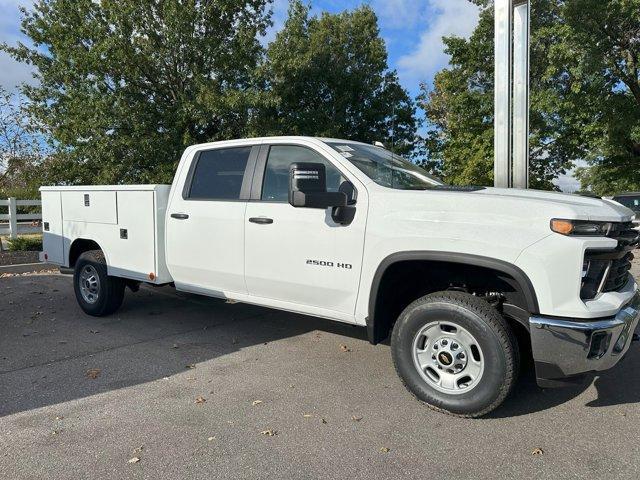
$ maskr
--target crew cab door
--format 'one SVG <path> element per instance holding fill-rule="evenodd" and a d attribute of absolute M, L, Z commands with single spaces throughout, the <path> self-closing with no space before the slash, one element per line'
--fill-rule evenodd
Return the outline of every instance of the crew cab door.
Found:
<path fill-rule="evenodd" d="M 176 181 L 180 191 L 173 191 L 170 201 L 166 224 L 166 241 L 167 265 L 178 289 L 222 297 L 232 297 L 236 294 L 246 295 L 247 291 L 244 279 L 244 261 L 245 210 L 249 196 L 251 180 L 259 147 L 249 146 L 230 146 L 204 150 L 196 153 L 187 168 L 182 168 Z"/>
<path fill-rule="evenodd" d="M 246 265 L 245 269 L 247 288 L 250 295 L 261 298 L 259 303 L 321 315 L 351 319 L 354 313 L 361 269 L 367 209 L 366 193 L 363 186 L 349 176 L 345 169 L 313 145 L 274 144 L 262 146 L 256 167 L 251 196 L 245 215 L 245 249 Z M 326 167 L 328 191 L 337 191 L 342 182 L 351 181 L 359 192 L 354 220 L 348 225 L 337 224 L 332 218 L 332 209 L 294 208 L 288 201 L 289 169 L 291 164 L 301 162 L 323 163 Z"/>

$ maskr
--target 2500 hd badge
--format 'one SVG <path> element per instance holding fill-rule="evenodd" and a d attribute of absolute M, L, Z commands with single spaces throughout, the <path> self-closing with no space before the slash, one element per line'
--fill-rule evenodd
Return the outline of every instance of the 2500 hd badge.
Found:
<path fill-rule="evenodd" d="M 306 262 L 307 265 L 318 266 L 330 267 L 334 267 L 346 269 L 353 269 L 352 265 L 347 263 L 327 261 L 315 260 L 308 259 Z"/>

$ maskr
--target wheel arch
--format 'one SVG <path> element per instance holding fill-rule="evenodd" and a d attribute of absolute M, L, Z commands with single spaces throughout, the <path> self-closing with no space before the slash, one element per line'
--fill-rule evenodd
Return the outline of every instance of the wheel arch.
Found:
<path fill-rule="evenodd" d="M 471 254 L 435 251 L 408 251 L 391 254 L 382 261 L 378 267 L 371 283 L 366 322 L 368 339 L 373 344 L 379 343 L 386 339 L 391 329 L 394 319 L 384 317 L 381 311 L 381 303 L 384 298 L 381 293 L 385 286 L 385 276 L 395 266 L 402 264 L 411 264 L 424 263 L 451 266 L 461 271 L 467 268 L 490 271 L 507 279 L 521 296 L 519 301 L 504 306 L 510 310 L 506 314 L 527 329 L 529 315 L 537 313 L 539 309 L 537 297 L 532 283 L 526 273 L 514 264 L 498 259 Z"/>
<path fill-rule="evenodd" d="M 69 263 L 68 261 L 69 268 L 73 269 L 79 257 L 85 252 L 94 250 L 98 250 L 102 251 L 105 256 L 105 260 L 107 261 L 107 266 L 109 263 L 105 252 L 102 248 L 95 240 L 82 238 L 76 238 L 71 244 L 69 250 Z"/>

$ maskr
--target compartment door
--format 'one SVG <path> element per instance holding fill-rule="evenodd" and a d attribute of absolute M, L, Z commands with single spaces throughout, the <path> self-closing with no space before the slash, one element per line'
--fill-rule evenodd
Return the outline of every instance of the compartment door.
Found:
<path fill-rule="evenodd" d="M 61 192 L 53 191 L 41 191 L 42 207 L 43 237 L 43 252 L 46 257 L 46 261 L 54 264 L 65 265 L 64 250 L 63 228 L 61 204 Z"/>

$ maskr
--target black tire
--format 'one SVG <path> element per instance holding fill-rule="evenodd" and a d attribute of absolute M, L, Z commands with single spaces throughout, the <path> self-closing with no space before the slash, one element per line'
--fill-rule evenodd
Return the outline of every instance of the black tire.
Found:
<path fill-rule="evenodd" d="M 514 386 L 519 369 L 519 353 L 517 341 L 511 328 L 497 310 L 483 300 L 472 295 L 460 292 L 447 291 L 427 295 L 415 301 L 406 308 L 399 317 L 394 327 L 391 342 L 392 355 L 396 370 L 407 389 L 432 409 L 460 417 L 480 417 L 492 411 L 502 403 Z M 414 343 L 422 329 L 436 321 L 447 322 L 460 326 L 472 335 L 482 353 L 482 373 L 478 374 L 478 380 L 470 390 L 455 394 L 440 391 L 424 378 L 414 358 Z M 425 375 L 429 376 L 429 366 Z"/>
<path fill-rule="evenodd" d="M 124 298 L 125 282 L 120 278 L 107 275 L 107 267 L 104 255 L 101 250 L 93 250 L 82 253 L 75 264 L 74 275 L 74 289 L 77 301 L 82 310 L 89 315 L 98 317 L 110 315 L 119 309 L 122 304 Z M 94 272 L 98 280 L 95 295 L 92 294 L 93 301 L 88 301 L 83 295 L 81 287 L 81 280 L 82 273 L 87 267 Z"/>

